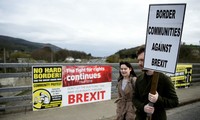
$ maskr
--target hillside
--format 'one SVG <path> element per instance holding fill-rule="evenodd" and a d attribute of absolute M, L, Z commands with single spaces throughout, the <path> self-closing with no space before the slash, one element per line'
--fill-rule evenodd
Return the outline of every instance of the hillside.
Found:
<path fill-rule="evenodd" d="M 180 47 L 178 62 L 194 63 L 195 62 L 199 63 L 200 61 L 200 46 L 196 45 L 190 45 L 182 44 Z M 136 52 L 139 47 L 138 45 L 137 47 L 126 49 L 124 49 L 120 50 L 112 55 L 111 55 L 107 58 L 107 62 L 118 62 L 122 60 L 126 60 L 132 62 L 137 62 L 136 57 L 137 59 Z"/>
<path fill-rule="evenodd" d="M 93 57 L 90 53 L 88 54 L 82 51 L 81 51 L 62 49 L 54 45 L 50 44 L 37 43 L 28 41 L 23 39 L 0 35 L 0 58 L 0 63 L 3 62 L 18 62 L 18 58 L 28 58 L 28 60 L 31 60 L 32 58 L 32 61 L 36 60 L 40 61 L 43 60 L 46 62 L 64 62 L 66 58 L 71 57 L 72 57 L 75 59 L 86 59 L 93 58 Z"/>
<path fill-rule="evenodd" d="M 51 44 L 37 43 L 28 41 L 23 39 L 17 38 L 6 36 L 0 35 L 0 49 L 3 49 L 4 48 L 8 50 L 16 50 L 30 52 L 35 50 L 40 49 L 44 47 L 50 47 L 53 51 L 57 51 L 61 49 L 62 48 L 60 48 L 56 46 Z"/>

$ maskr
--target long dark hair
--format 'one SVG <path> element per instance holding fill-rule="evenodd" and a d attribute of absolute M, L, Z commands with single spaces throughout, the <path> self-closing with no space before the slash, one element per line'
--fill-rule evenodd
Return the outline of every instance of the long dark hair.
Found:
<path fill-rule="evenodd" d="M 123 80 L 123 77 L 120 71 L 121 64 L 122 66 L 123 64 L 127 66 L 127 67 L 131 69 L 130 74 L 131 77 L 137 77 L 134 71 L 133 67 L 130 63 L 125 61 L 121 61 L 119 64 L 119 72 L 118 83 L 122 78 Z"/>

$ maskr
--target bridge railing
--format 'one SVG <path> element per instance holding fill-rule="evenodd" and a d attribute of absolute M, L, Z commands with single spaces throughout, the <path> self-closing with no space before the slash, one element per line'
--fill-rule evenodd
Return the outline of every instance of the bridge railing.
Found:
<path fill-rule="evenodd" d="M 112 81 L 111 98 L 116 98 L 117 96 L 117 92 L 116 88 L 117 80 L 119 73 L 119 64 L 117 63 L 102 63 L 104 64 L 98 63 L 91 63 L 87 64 L 79 63 L 0 63 L 0 114 L 12 113 L 13 112 L 27 111 L 32 110 L 32 74 L 31 69 L 32 71 L 32 66 L 46 66 L 51 65 L 59 66 L 57 65 L 68 66 L 75 66 L 73 65 L 80 66 L 84 66 L 103 65 L 107 65 L 112 66 Z M 200 63 L 193 63 L 192 74 L 192 81 L 191 85 L 196 82 L 200 82 Z M 137 63 L 132 63 L 133 66 L 136 73 L 137 74 L 141 73 L 140 72 L 139 68 Z"/>

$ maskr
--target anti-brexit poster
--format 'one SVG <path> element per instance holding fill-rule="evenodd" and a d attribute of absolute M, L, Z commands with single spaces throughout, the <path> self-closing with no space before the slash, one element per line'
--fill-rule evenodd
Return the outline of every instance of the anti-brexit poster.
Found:
<path fill-rule="evenodd" d="M 87 84 L 92 84 L 106 82 L 111 82 L 111 73 L 112 75 L 111 67 L 109 66 L 63 66 L 63 87 L 70 86 L 82 85 Z"/>
<path fill-rule="evenodd" d="M 112 78 L 111 73 L 112 75 L 112 70 L 110 66 L 67 66 L 63 67 L 63 72 L 62 76 L 63 84 L 63 106 L 74 105 L 78 104 L 89 103 L 93 102 L 102 101 L 111 99 L 111 82 Z"/>
<path fill-rule="evenodd" d="M 32 69 L 32 91 L 33 107 L 33 111 L 35 111 L 43 109 L 58 107 L 62 106 L 62 96 L 61 92 L 62 88 L 62 66 L 33 66 Z"/>
<path fill-rule="evenodd" d="M 145 69 L 149 70 L 149 69 L 157 71 L 167 72 L 171 73 L 175 73 L 176 69 L 177 60 L 182 36 L 184 20 L 185 16 L 186 7 L 186 3 L 176 4 L 153 4 L 149 5 L 149 10 L 147 26 L 146 37 L 146 41 L 145 45 L 146 47 L 145 51 L 144 68 Z"/>
<path fill-rule="evenodd" d="M 32 69 L 32 91 L 33 107 L 33 111 L 41 110 L 44 109 L 74 105 L 95 102 L 102 101 L 111 99 L 111 95 L 112 67 L 110 66 L 33 66 Z"/>
<path fill-rule="evenodd" d="M 174 74 L 166 73 L 166 76 L 167 74 L 170 78 L 171 76 L 171 79 L 174 84 L 175 88 L 182 87 L 186 87 L 186 88 L 190 86 L 192 79 L 192 64 L 177 64 L 176 71 Z"/>

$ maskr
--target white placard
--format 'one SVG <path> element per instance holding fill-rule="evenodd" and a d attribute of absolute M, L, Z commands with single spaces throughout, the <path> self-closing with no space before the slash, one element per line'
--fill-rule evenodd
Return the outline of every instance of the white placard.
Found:
<path fill-rule="evenodd" d="M 149 12 L 147 25 L 146 40 L 145 58 L 144 63 L 144 69 L 151 69 L 156 71 L 160 71 L 172 73 L 175 73 L 177 61 L 177 57 L 179 52 L 179 48 L 181 41 L 182 32 L 184 20 L 186 4 L 182 4 L 153 4 L 149 5 Z"/>

